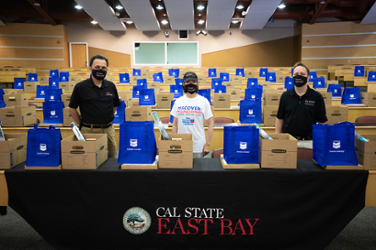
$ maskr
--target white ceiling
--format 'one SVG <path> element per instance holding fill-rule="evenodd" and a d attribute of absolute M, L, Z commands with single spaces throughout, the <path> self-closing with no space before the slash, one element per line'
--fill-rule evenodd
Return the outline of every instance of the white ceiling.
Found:
<path fill-rule="evenodd" d="M 120 2 L 124 8 L 127 12 L 131 19 L 134 23 L 137 29 L 143 31 L 154 31 L 159 30 L 161 29 L 159 23 L 156 18 L 156 16 L 154 10 L 151 5 L 149 0 L 120 0 Z"/>
<path fill-rule="evenodd" d="M 194 8 L 193 1 L 189 0 L 164 0 L 165 5 L 167 14 L 172 30 L 193 30 L 195 29 L 194 20 Z"/>
<path fill-rule="evenodd" d="M 363 19 L 361 22 L 361 24 L 367 24 L 376 23 L 376 1 L 373 6 L 371 8 L 367 14 Z"/>
<path fill-rule="evenodd" d="M 243 30 L 256 29 L 263 29 L 264 27 L 268 22 L 268 21 L 275 11 L 280 3 L 281 3 L 281 0 L 253 0 L 251 4 L 248 9 L 247 14 L 244 19 L 242 23 L 240 28 Z"/>
<path fill-rule="evenodd" d="M 209 30 L 225 30 L 229 28 L 231 21 L 232 16 L 233 16 L 237 1 L 238 0 L 210 0 L 209 2 L 208 0 L 207 11 L 207 16 L 206 29 Z"/>

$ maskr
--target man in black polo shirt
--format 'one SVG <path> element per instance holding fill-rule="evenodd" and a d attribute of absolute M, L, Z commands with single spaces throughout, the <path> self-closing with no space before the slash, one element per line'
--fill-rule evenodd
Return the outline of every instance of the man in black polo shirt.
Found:
<path fill-rule="evenodd" d="M 120 103 L 116 86 L 111 82 L 104 79 L 106 75 L 108 67 L 108 59 L 101 55 L 96 55 L 91 58 L 90 63 L 91 77 L 88 79 L 78 83 L 75 86 L 69 104 L 69 112 L 76 123 L 80 125 L 80 129 L 83 134 L 88 133 L 98 133 L 107 134 L 109 158 L 115 158 L 117 155 L 117 150 L 115 136 L 115 131 L 112 123 L 117 106 L 120 106 Z M 79 106 L 80 109 L 81 117 L 76 110 Z"/>
<path fill-rule="evenodd" d="M 318 123 L 325 123 L 327 120 L 324 101 L 322 95 L 318 92 L 310 88 L 307 84 L 309 77 L 309 68 L 303 64 L 298 62 L 293 66 L 293 82 L 295 87 L 283 93 L 281 97 L 276 120 L 276 133 L 288 133 L 290 134 L 299 140 L 312 140 L 312 125 Z M 301 147 L 311 148 L 312 142 L 308 143 L 299 143 L 306 145 Z"/>

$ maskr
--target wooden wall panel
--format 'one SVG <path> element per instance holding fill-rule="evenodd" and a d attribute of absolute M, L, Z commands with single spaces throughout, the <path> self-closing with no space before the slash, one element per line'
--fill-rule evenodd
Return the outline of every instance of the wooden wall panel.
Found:
<path fill-rule="evenodd" d="M 35 68 L 38 70 L 43 70 L 58 69 L 66 67 L 66 65 L 69 65 L 69 62 L 64 60 L 59 61 L 51 60 L 0 60 L 0 68 L 4 67 L 5 66 L 12 66 L 16 67 L 21 66 L 24 68 Z"/>
<path fill-rule="evenodd" d="M 376 34 L 368 34 L 367 36 L 361 35 L 348 35 L 326 36 L 321 36 L 303 37 L 302 42 L 302 46 L 306 47 L 307 46 L 328 46 L 339 45 L 339 41 L 341 46 L 342 45 L 359 45 L 360 37 L 358 36 L 361 36 L 361 44 L 364 45 L 372 45 L 376 44 Z"/>
<path fill-rule="evenodd" d="M 0 46 L 12 46 L 33 47 L 64 47 L 62 43 L 62 38 L 48 37 L 17 37 L 5 36 L 1 36 L 1 32 L 0 34 Z"/>
<path fill-rule="evenodd" d="M 117 52 L 102 49 L 94 48 L 89 46 L 88 50 L 89 50 L 89 63 L 92 56 L 99 54 L 103 55 L 107 57 L 109 61 L 109 67 L 112 68 L 124 68 L 131 67 L 131 57 L 129 54 L 125 54 Z"/>
<path fill-rule="evenodd" d="M 206 54 L 202 54 L 201 63 L 202 67 L 259 67 L 263 66 L 272 67 L 287 67 L 292 66 L 295 62 L 299 61 L 299 53 L 300 49 L 299 42 L 299 36 L 284 38 L 250 45 Z"/>
<path fill-rule="evenodd" d="M 359 22 L 352 22 L 348 21 L 350 22 L 343 22 L 321 23 L 317 23 L 313 25 L 307 24 L 303 24 L 303 30 L 302 35 L 325 34 L 351 33 L 373 32 L 375 32 L 375 25 L 373 24 L 360 25 Z"/>
<path fill-rule="evenodd" d="M 303 49 L 302 53 L 302 57 L 304 58 L 327 57 L 366 57 L 372 55 L 376 56 L 376 44 L 375 46 L 365 47 L 353 47 L 321 48 L 311 48 Z"/>
<path fill-rule="evenodd" d="M 0 34 L 19 35 L 26 36 L 24 35 L 35 36 L 58 36 L 63 37 L 64 30 L 64 26 L 62 25 L 53 26 L 51 25 L 39 24 L 17 23 L 8 23 L 4 26 L 0 26 Z"/>
<path fill-rule="evenodd" d="M 35 49 L 15 48 L 0 48 L 0 58 L 55 58 L 64 59 L 62 58 L 63 50 L 61 49 Z"/>

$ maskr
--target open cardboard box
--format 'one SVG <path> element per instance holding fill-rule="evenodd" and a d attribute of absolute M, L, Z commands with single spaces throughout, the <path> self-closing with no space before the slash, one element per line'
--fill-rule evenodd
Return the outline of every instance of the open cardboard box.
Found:
<path fill-rule="evenodd" d="M 170 133 L 169 135 L 172 140 L 164 140 L 161 135 L 159 138 L 159 168 L 187 169 L 193 168 L 193 145 L 192 134 L 184 134 Z"/>

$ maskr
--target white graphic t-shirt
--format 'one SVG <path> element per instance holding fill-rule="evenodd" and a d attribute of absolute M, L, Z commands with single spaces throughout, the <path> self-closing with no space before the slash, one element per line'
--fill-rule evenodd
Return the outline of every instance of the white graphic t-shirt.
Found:
<path fill-rule="evenodd" d="M 198 95 L 194 98 L 189 98 L 184 95 L 176 100 L 171 113 L 174 117 L 178 118 L 178 133 L 188 134 L 192 134 L 193 140 L 193 153 L 201 153 L 206 142 L 204 129 L 203 124 L 203 119 L 207 120 L 213 116 L 208 100 L 205 97 Z"/>

